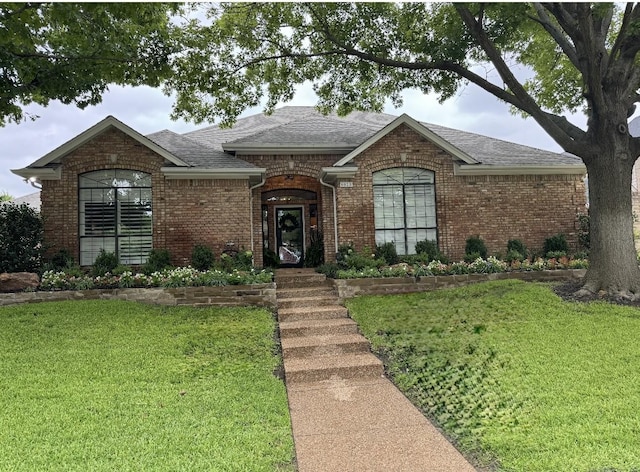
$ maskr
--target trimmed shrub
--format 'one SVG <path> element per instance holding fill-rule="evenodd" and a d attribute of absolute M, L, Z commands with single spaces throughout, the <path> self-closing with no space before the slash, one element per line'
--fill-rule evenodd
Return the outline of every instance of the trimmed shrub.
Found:
<path fill-rule="evenodd" d="M 520 254 L 524 258 L 526 258 L 528 254 L 527 248 L 521 240 L 517 239 L 510 239 L 507 244 L 507 258 L 510 251 L 514 251 Z"/>
<path fill-rule="evenodd" d="M 440 254 L 438 247 L 435 241 L 425 239 L 417 242 L 415 246 L 415 250 L 417 254 L 425 254 L 429 257 L 429 261 L 431 260 L 435 260 Z"/>
<path fill-rule="evenodd" d="M 209 269 L 213 266 L 215 259 L 214 253 L 212 249 L 204 245 L 195 245 L 192 251 L 191 262 L 192 267 L 196 269 L 201 271 L 205 271 Z"/>
<path fill-rule="evenodd" d="M 565 256 L 569 250 L 568 243 L 564 234 L 560 233 L 545 239 L 543 248 L 543 252 L 546 257 L 550 257 L 547 255 L 552 252 L 555 253 L 564 252 Z"/>
<path fill-rule="evenodd" d="M 107 252 L 103 249 L 101 249 L 92 266 L 91 273 L 93 277 L 103 276 L 107 273 L 111 273 L 119 264 L 118 258 L 115 253 L 111 252 Z"/>
<path fill-rule="evenodd" d="M 318 267 L 324 263 L 324 243 L 323 234 L 320 230 L 312 229 L 310 235 L 310 245 L 305 255 L 304 262 L 304 267 Z"/>
<path fill-rule="evenodd" d="M 483 259 L 487 259 L 487 249 L 483 239 L 477 235 L 469 237 L 466 241 L 465 250 L 465 260 L 467 260 L 467 256 L 478 255 L 474 258 L 480 257 Z"/>
<path fill-rule="evenodd" d="M 337 274 L 339 270 L 339 267 L 337 263 L 326 263 L 321 265 L 316 268 L 316 272 L 326 275 L 329 278 L 337 278 Z"/>
<path fill-rule="evenodd" d="M 42 262 L 43 248 L 43 223 L 40 214 L 26 204 L 17 205 L 13 204 L 1 204 L 0 209 L 0 272 L 37 272 Z"/>
<path fill-rule="evenodd" d="M 399 261 L 398 255 L 396 249 L 395 244 L 391 242 L 388 242 L 381 245 L 376 245 L 375 258 L 378 259 L 383 259 L 389 265 L 393 265 L 398 263 Z"/>
<path fill-rule="evenodd" d="M 155 272 L 165 269 L 171 268 L 171 257 L 169 251 L 166 249 L 152 249 L 149 254 L 148 260 L 143 266 L 143 274 L 149 275 Z"/>
<path fill-rule="evenodd" d="M 515 261 L 522 262 L 526 257 L 520 252 L 514 249 L 510 249 L 507 253 L 505 260 L 510 263 L 514 262 Z"/>
<path fill-rule="evenodd" d="M 276 268 L 280 266 L 280 261 L 278 255 L 272 249 L 265 248 L 263 252 L 263 266 L 271 268 Z"/>

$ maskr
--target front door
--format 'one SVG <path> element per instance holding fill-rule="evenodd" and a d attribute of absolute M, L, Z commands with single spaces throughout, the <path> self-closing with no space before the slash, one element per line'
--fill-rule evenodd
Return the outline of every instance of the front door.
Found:
<path fill-rule="evenodd" d="M 303 263 L 304 253 L 304 232 L 303 207 L 276 207 L 276 234 L 277 252 L 281 266 L 286 267 L 301 267 Z"/>

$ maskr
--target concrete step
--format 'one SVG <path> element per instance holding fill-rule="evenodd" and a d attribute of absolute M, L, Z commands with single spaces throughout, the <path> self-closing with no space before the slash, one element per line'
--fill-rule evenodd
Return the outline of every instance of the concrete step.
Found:
<path fill-rule="evenodd" d="M 289 298 L 283 299 L 277 298 L 278 309 L 297 308 L 307 308 L 327 306 L 338 305 L 339 303 L 338 298 L 332 295 L 325 296 L 312 296 L 293 298 Z"/>
<path fill-rule="evenodd" d="M 298 270 L 294 269 L 282 269 L 275 272 L 275 280 L 277 288 L 291 288 L 310 287 L 327 284 L 326 275 L 315 272 L 311 269 L 302 269 Z"/>
<path fill-rule="evenodd" d="M 276 288 L 276 295 L 278 300 L 284 299 L 297 298 L 308 296 L 333 296 L 337 298 L 337 294 L 332 284 L 323 284 L 310 287 L 294 288 Z"/>
<path fill-rule="evenodd" d="M 334 305 L 330 306 L 313 307 L 291 308 L 278 308 L 278 320 L 280 323 L 288 321 L 317 320 L 325 319 L 342 318 L 348 317 L 348 311 L 345 307 L 338 305 Z"/>
<path fill-rule="evenodd" d="M 383 366 L 381 361 L 371 353 L 355 353 L 336 356 L 331 355 L 302 358 L 284 359 L 285 376 L 287 384 L 291 384 L 329 380 L 373 378 L 380 378 L 383 374 Z"/>
<path fill-rule="evenodd" d="M 293 337 L 310 336 L 339 335 L 358 334 L 358 325 L 351 318 L 336 318 L 334 319 L 308 320 L 296 321 L 288 321 L 279 323 L 280 335 L 282 340 Z"/>
<path fill-rule="evenodd" d="M 368 340 L 359 334 L 349 334 L 347 335 L 327 335 L 300 337 L 296 337 L 281 339 L 283 358 L 288 359 L 332 355 L 340 356 L 349 353 L 364 353 L 369 352 L 370 346 Z"/>

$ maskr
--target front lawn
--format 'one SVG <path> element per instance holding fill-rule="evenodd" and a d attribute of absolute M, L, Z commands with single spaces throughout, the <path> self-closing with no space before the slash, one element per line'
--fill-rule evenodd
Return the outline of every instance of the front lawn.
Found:
<path fill-rule="evenodd" d="M 417 294 L 361 297 L 347 302 L 349 310 L 377 351 L 381 353 L 396 384 L 421 408 L 455 439 L 462 450 L 475 455 L 482 465 L 493 470 L 525 472 L 560 471 L 630 471 L 640 469 L 640 311 L 636 308 L 615 306 L 602 302 L 583 304 L 562 301 L 547 285 L 510 280 L 484 283 L 456 289 Z"/>
<path fill-rule="evenodd" d="M 76 301 L 13 306 L 0 309 L 0 471 L 258 471 L 293 470 L 293 445 L 284 383 L 272 375 L 279 362 L 275 346 L 273 317 L 267 310 L 244 308 L 222 309 L 167 308 L 117 301 Z"/>

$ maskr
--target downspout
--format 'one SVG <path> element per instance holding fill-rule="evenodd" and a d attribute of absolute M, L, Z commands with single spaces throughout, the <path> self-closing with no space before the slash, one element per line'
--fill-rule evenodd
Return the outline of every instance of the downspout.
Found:
<path fill-rule="evenodd" d="M 338 238 L 337 215 L 336 191 L 335 186 L 325 182 L 324 179 L 324 175 L 320 179 L 320 183 L 324 186 L 328 187 L 332 189 L 333 201 L 333 208 L 334 230 L 334 234 L 335 250 L 336 256 L 338 253 Z"/>
<path fill-rule="evenodd" d="M 254 190 L 262 186 L 266 183 L 266 175 L 263 173 L 261 176 L 261 182 L 249 188 L 250 192 L 250 243 L 252 254 L 253 255 L 255 251 L 254 248 L 254 235 L 253 231 L 254 227 L 253 212 L 253 190 Z"/>

